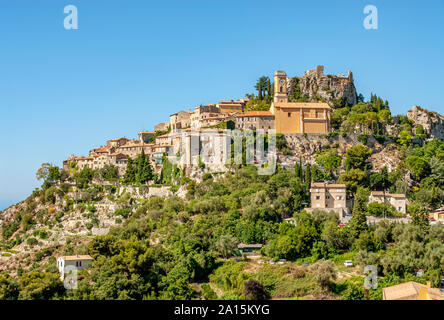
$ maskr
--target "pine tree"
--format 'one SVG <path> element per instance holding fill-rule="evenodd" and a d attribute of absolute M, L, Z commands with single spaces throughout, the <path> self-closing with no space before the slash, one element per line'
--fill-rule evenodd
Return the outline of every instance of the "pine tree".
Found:
<path fill-rule="evenodd" d="M 136 168 L 134 167 L 134 163 L 132 159 L 129 157 L 127 162 L 127 166 L 126 171 L 124 177 L 124 183 L 130 183 L 128 184 L 135 183 Z"/>

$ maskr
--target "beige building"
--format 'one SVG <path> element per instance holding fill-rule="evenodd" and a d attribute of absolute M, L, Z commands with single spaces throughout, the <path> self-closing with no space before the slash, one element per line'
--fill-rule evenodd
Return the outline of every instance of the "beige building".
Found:
<path fill-rule="evenodd" d="M 112 140 L 108 140 L 107 142 L 107 146 L 110 147 L 118 147 L 122 145 L 124 145 L 130 140 L 122 136 L 122 138 L 120 138 Z"/>
<path fill-rule="evenodd" d="M 171 146 L 172 144 L 172 135 L 166 134 L 158 136 L 157 136 L 155 141 L 156 143 L 156 145 L 163 146 Z"/>
<path fill-rule="evenodd" d="M 429 219 L 433 221 L 440 222 L 444 223 L 444 207 L 441 208 L 429 213 Z"/>
<path fill-rule="evenodd" d="M 69 272 L 75 270 L 79 271 L 88 268 L 88 267 L 93 260 L 92 256 L 86 255 L 75 255 L 73 256 L 62 256 L 57 258 L 57 267 L 59 271 L 60 275 L 60 279 L 63 281 L 65 277 L 65 275 L 69 274 Z"/>
<path fill-rule="evenodd" d="M 313 182 L 310 189 L 311 205 L 311 210 L 316 210 L 316 209 L 329 211 L 332 210 L 339 213 L 341 218 L 345 213 L 349 213 L 349 209 L 347 207 L 346 192 L 346 188 L 345 184 L 330 184 L 323 182 Z"/>
<path fill-rule="evenodd" d="M 159 131 L 168 131 L 169 125 L 170 127 L 170 122 L 162 122 L 154 126 L 153 130 L 156 132 Z"/>
<path fill-rule="evenodd" d="M 287 85 L 287 74 L 283 71 L 276 71 L 274 77 L 274 99 L 271 105 L 270 110 L 275 117 L 275 125 L 277 133 L 328 133 L 330 130 L 330 115 L 331 109 L 327 103 L 310 103 L 288 102 Z"/>
<path fill-rule="evenodd" d="M 390 204 L 394 207 L 397 212 L 404 213 L 404 214 L 408 211 L 406 210 L 407 204 L 407 200 L 405 194 L 393 194 L 381 191 L 371 191 L 369 198 L 369 203 L 376 202 Z"/>
<path fill-rule="evenodd" d="M 171 132 L 175 132 L 180 129 L 184 129 L 190 127 L 190 112 L 185 111 L 181 111 L 170 115 L 170 122 Z"/>
<path fill-rule="evenodd" d="M 240 129 L 244 130 L 248 129 L 252 130 L 263 129 L 265 133 L 271 129 L 275 129 L 275 118 L 273 114 L 269 111 L 248 111 L 244 113 L 237 114 L 235 124 L 236 129 Z"/>
<path fill-rule="evenodd" d="M 149 131 L 142 131 L 138 133 L 138 137 L 140 142 L 143 143 L 149 143 L 149 139 L 153 136 L 154 136 L 155 132 Z"/>
<path fill-rule="evenodd" d="M 222 100 L 218 103 L 217 107 L 218 107 L 220 113 L 236 113 L 243 112 L 246 104 L 249 100 L 245 98 L 244 99 L 236 100 Z"/>

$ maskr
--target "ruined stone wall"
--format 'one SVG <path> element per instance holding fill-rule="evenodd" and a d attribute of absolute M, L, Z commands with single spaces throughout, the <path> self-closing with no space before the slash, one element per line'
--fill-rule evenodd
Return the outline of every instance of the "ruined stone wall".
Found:
<path fill-rule="evenodd" d="M 348 104 L 353 105 L 357 103 L 357 95 L 355 85 L 354 87 L 353 75 L 351 71 L 349 71 L 347 76 L 339 75 L 336 76 L 332 75 L 324 75 L 323 70 L 323 66 L 319 66 L 314 70 L 308 70 L 304 76 L 300 76 L 297 84 L 299 87 L 302 95 L 307 95 L 311 101 L 317 98 L 323 99 L 330 104 L 335 99 L 345 98 L 345 100 Z M 287 78 L 287 90 L 290 96 L 293 92 L 296 84 L 293 78 Z"/>

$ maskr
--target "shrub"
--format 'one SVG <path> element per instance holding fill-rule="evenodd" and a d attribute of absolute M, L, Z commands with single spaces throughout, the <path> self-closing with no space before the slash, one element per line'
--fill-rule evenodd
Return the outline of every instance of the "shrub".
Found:
<path fill-rule="evenodd" d="M 26 243 L 31 247 L 32 247 L 37 244 L 38 244 L 38 240 L 32 237 L 31 237 L 27 239 Z"/>
<path fill-rule="evenodd" d="M 117 216 L 121 216 L 125 218 L 126 218 L 130 215 L 131 211 L 131 209 L 129 208 L 120 208 L 122 209 L 117 209 L 114 214 Z"/>
<path fill-rule="evenodd" d="M 268 296 L 262 284 L 255 280 L 251 279 L 248 280 L 248 281 L 244 283 L 244 295 L 246 299 L 251 300 L 264 300 L 268 298 Z"/>
<path fill-rule="evenodd" d="M 358 136 L 358 142 L 359 140 L 362 144 L 366 145 L 368 141 L 368 136 L 366 134 L 362 134 Z"/>

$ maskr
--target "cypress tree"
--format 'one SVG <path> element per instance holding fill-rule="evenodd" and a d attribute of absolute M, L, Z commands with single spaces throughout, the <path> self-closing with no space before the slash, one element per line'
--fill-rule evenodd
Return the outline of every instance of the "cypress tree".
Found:
<path fill-rule="evenodd" d="M 136 162 L 136 169 L 137 167 L 135 178 L 136 183 L 143 184 L 144 184 L 153 179 L 153 174 L 152 169 L 150 165 L 149 160 L 145 153 L 143 149 L 142 150 L 141 154 L 137 157 Z"/>
<path fill-rule="evenodd" d="M 365 205 L 364 201 L 360 196 L 356 196 L 354 204 L 352 213 L 352 217 L 349 224 L 352 234 L 352 236 L 356 238 L 360 235 L 360 233 L 368 229 L 365 211 Z"/>
<path fill-rule="evenodd" d="M 133 183 L 135 182 L 136 168 L 134 167 L 134 163 L 132 159 L 129 157 L 127 162 L 127 166 L 126 171 L 124 177 L 124 183 Z"/>

